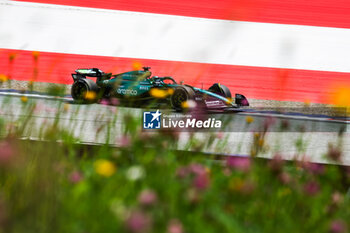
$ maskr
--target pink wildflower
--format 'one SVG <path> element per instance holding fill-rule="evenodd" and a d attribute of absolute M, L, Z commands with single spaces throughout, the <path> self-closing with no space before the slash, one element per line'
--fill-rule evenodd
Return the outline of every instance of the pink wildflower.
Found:
<path fill-rule="evenodd" d="M 269 161 L 268 165 L 272 171 L 279 172 L 281 171 L 283 166 L 284 162 L 281 155 L 280 154 L 276 154 L 272 159 L 272 160 Z"/>
<path fill-rule="evenodd" d="M 128 136 L 124 136 L 120 139 L 119 143 L 121 147 L 126 147 L 130 146 L 131 142 L 130 138 Z"/>
<path fill-rule="evenodd" d="M 198 175 L 206 173 L 206 170 L 204 166 L 200 164 L 196 163 L 193 163 L 189 165 L 189 169 L 193 174 L 197 174 Z"/>
<path fill-rule="evenodd" d="M 78 183 L 83 179 L 83 175 L 78 171 L 74 171 L 70 174 L 69 178 L 70 182 L 74 184 Z"/>
<path fill-rule="evenodd" d="M 278 177 L 280 181 L 284 184 L 289 184 L 291 181 L 292 180 L 290 175 L 287 173 L 286 172 L 282 172 Z"/>
<path fill-rule="evenodd" d="M 309 195 L 312 196 L 317 194 L 320 190 L 320 185 L 319 187 L 318 183 L 314 182 L 309 182 L 304 185 L 304 192 Z"/>
<path fill-rule="evenodd" d="M 232 167 L 238 170 L 247 172 L 248 171 L 250 170 L 251 164 L 250 158 L 240 157 L 230 157 L 226 160 L 227 166 Z"/>
<path fill-rule="evenodd" d="M 329 229 L 331 233 L 342 233 L 347 231 L 346 223 L 342 220 L 336 220 L 332 221 L 330 225 L 330 229 Z"/>
<path fill-rule="evenodd" d="M 194 178 L 193 183 L 194 187 L 200 190 L 203 190 L 208 188 L 210 184 L 210 180 L 208 174 L 199 174 Z"/>
<path fill-rule="evenodd" d="M 0 163 L 3 164 L 8 164 L 12 160 L 16 153 L 14 146 L 8 141 L 2 141 L 4 142 L 0 142 Z"/>
<path fill-rule="evenodd" d="M 340 162 L 341 160 L 342 154 L 339 148 L 338 148 L 334 146 L 332 145 L 334 144 L 329 144 L 328 149 L 328 151 L 327 155 L 329 159 L 333 161 Z"/>
<path fill-rule="evenodd" d="M 176 171 L 176 176 L 180 178 L 184 178 L 189 175 L 189 171 L 187 167 L 179 167 Z"/>
<path fill-rule="evenodd" d="M 150 206 L 156 203 L 157 199 L 157 195 L 153 190 L 147 189 L 141 192 L 138 198 L 139 203 L 142 205 L 146 206 Z"/>
<path fill-rule="evenodd" d="M 136 233 L 140 233 L 149 232 L 152 224 L 152 220 L 148 215 L 143 212 L 139 211 L 135 211 L 130 214 L 126 221 L 126 228 L 131 232 Z"/>
<path fill-rule="evenodd" d="M 173 219 L 168 223 L 167 232 L 168 233 L 183 233 L 183 227 L 182 223 L 178 220 L 177 219 Z"/>

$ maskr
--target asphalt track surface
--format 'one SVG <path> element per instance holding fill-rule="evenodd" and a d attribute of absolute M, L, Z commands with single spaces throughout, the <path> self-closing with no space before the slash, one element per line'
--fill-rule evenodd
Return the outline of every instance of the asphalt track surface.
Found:
<path fill-rule="evenodd" d="M 193 151 L 198 145 L 207 142 L 210 137 L 214 142 L 201 148 L 201 152 L 245 156 L 250 154 L 254 138 L 254 132 L 262 131 L 264 124 L 270 125 L 264 139 L 264 144 L 267 150 L 258 156 L 270 158 L 278 153 L 288 160 L 296 157 L 300 159 L 308 159 L 314 162 L 326 163 L 325 157 L 330 143 L 341 147 L 343 152 L 343 164 L 350 164 L 350 144 L 349 125 L 347 119 L 336 119 L 324 116 L 312 116 L 277 114 L 269 112 L 250 111 L 222 114 L 211 114 L 207 117 L 223 120 L 224 129 L 216 132 L 200 131 L 190 132 L 180 132 L 179 143 L 175 149 Z M 66 110 L 59 113 L 59 127 L 66 129 L 80 139 L 81 143 L 95 144 L 106 143 L 117 146 L 122 146 L 124 142 L 123 136 L 125 120 L 131 116 L 137 119 L 135 123 L 141 133 L 142 125 L 141 116 L 145 110 L 140 108 L 134 108 L 96 104 L 87 105 L 73 104 L 70 98 L 60 98 L 48 96 L 29 94 L 28 102 L 35 101 L 37 105 L 30 122 L 32 127 L 23 133 L 23 138 L 38 139 L 41 126 L 52 125 L 57 118 L 57 109 L 64 104 Z M 15 124 L 19 119 L 27 117 L 22 110 L 25 106 L 19 97 L 24 94 L 14 93 L 10 94 L 2 92 L 0 96 L 0 117 Z M 281 126 L 284 121 L 288 121 L 288 132 L 282 132 Z M 193 135 L 198 144 L 188 144 L 188 140 Z M 110 138 L 106 138 L 107 130 L 106 124 L 111 128 Z M 247 116 L 251 116 L 254 120 L 251 124 L 246 123 Z M 340 130 L 345 130 L 342 137 L 338 136 Z"/>

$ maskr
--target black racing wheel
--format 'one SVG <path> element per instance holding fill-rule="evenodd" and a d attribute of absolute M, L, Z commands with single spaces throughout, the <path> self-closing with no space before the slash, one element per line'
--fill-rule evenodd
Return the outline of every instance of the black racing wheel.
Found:
<path fill-rule="evenodd" d="M 71 91 L 72 98 L 76 101 L 84 102 L 85 103 L 90 103 L 95 102 L 98 100 L 96 98 L 90 99 L 86 97 L 86 93 L 90 92 L 95 93 L 95 94 L 97 98 L 98 92 L 99 94 L 100 89 L 96 83 L 89 79 L 78 79 L 78 80 L 74 82 L 72 86 Z"/>
<path fill-rule="evenodd" d="M 185 108 L 183 108 L 183 103 L 189 100 L 194 100 L 195 94 L 194 90 L 191 88 L 187 86 L 180 86 L 175 88 L 174 92 L 171 97 L 171 104 L 173 108 L 177 111 L 181 111 Z"/>
<path fill-rule="evenodd" d="M 230 91 L 228 87 L 224 85 L 218 83 L 214 83 L 208 90 L 213 93 L 218 94 L 226 98 L 232 98 L 231 92 Z"/>

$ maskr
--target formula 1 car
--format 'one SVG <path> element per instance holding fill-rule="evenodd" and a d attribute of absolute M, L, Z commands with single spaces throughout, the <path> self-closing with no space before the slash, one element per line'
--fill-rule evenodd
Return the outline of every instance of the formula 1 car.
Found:
<path fill-rule="evenodd" d="M 248 100 L 241 94 L 235 94 L 234 101 L 232 101 L 232 96 L 230 90 L 225 86 L 215 82 L 208 90 L 206 90 L 188 85 L 179 84 L 171 77 L 163 77 L 153 76 L 150 71 L 150 67 L 143 67 L 143 70 L 131 71 L 119 74 L 105 73 L 98 68 L 78 69 L 72 75 L 74 82 L 71 89 L 71 94 L 74 100 L 78 102 L 87 103 L 97 102 L 102 99 L 117 98 L 123 103 L 134 102 L 144 103 L 151 101 L 164 102 L 168 104 L 175 110 L 180 111 L 187 107 L 185 103 L 193 102 L 207 109 L 217 109 L 238 108 L 242 106 L 249 106 Z M 87 97 L 87 93 L 95 93 L 94 97 L 94 101 Z M 95 82 L 88 78 L 97 78 Z"/>

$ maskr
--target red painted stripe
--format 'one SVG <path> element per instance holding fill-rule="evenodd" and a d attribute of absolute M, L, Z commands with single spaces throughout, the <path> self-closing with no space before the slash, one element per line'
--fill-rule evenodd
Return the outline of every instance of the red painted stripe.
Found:
<path fill-rule="evenodd" d="M 120 10 L 141 12 L 165 14 L 206 18 L 258 22 L 289 24 L 336 27 L 345 28 L 350 28 L 350 1 L 346 0 L 321 1 L 319 0 L 226 0 L 194 0 L 190 1 L 186 0 L 167 1 L 157 0 L 17 0 L 19 1 L 43 3 L 76 6 L 98 8 Z"/>
<path fill-rule="evenodd" d="M 334 92 L 334 87 L 346 85 L 350 87 L 350 73 L 328 72 L 302 70 L 256 67 L 209 64 L 139 59 L 105 57 L 99 56 L 90 56 L 41 52 L 36 63 L 31 52 L 2 49 L 0 52 L 0 73 L 9 74 L 16 80 L 32 80 L 40 82 L 46 82 L 68 84 L 72 83 L 71 73 L 78 68 L 88 68 L 97 67 L 107 72 L 119 73 L 131 70 L 135 62 L 139 62 L 143 65 L 152 67 L 153 74 L 159 76 L 172 76 L 178 81 L 182 80 L 186 83 L 200 87 L 208 88 L 212 83 L 219 82 L 228 86 L 232 92 L 238 92 L 244 94 L 249 98 L 315 102 L 324 103 L 330 103 L 330 98 Z M 9 56 L 12 54 L 16 55 L 11 66 Z M 35 66 L 37 66 L 38 74 L 35 78 L 34 71 Z"/>

